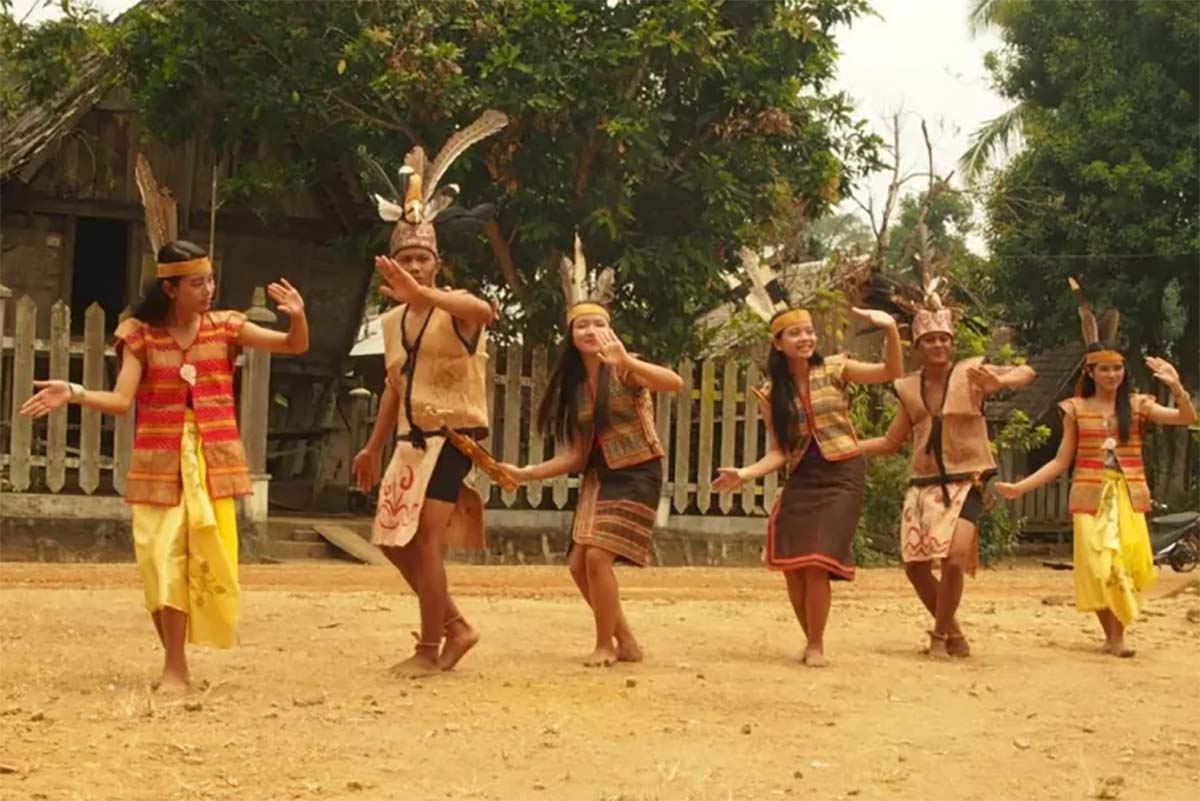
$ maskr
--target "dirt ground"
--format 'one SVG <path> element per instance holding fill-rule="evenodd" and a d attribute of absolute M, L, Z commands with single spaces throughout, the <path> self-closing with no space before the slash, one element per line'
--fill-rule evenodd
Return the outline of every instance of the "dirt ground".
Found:
<path fill-rule="evenodd" d="M 416 601 L 389 570 L 341 563 L 301 563 L 245 567 L 242 644 L 231 651 L 192 650 L 195 693 L 167 700 L 148 691 L 161 659 L 131 565 L 0 564 L 0 799 L 577 799 L 603 801 L 654 799 L 1197 798 L 1200 785 L 1200 623 L 1187 619 L 1200 597 L 1166 572 L 1134 634 L 1138 657 L 1123 661 L 1096 653 L 1098 625 L 1069 606 L 1070 575 L 1030 565 L 987 571 L 969 585 L 961 619 L 976 652 L 967 662 L 931 663 L 918 654 L 927 622 L 898 569 L 862 570 L 856 584 L 837 587 L 826 648 L 833 665 L 821 671 L 797 663 L 802 641 L 778 576 L 754 568 L 620 570 L 628 615 L 648 654 L 645 663 L 598 670 L 580 666 L 591 643 L 591 617 L 561 567 L 451 567 L 451 586 L 484 639 L 456 672 L 418 681 L 393 679 L 386 668 L 410 651 Z"/>

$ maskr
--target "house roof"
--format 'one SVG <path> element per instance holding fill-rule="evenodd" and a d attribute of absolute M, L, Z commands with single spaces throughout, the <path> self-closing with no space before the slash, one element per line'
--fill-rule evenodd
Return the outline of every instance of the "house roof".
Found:
<path fill-rule="evenodd" d="M 54 151 L 53 145 L 75 128 L 77 123 L 100 101 L 111 87 L 116 73 L 111 58 L 98 50 L 80 58 L 77 79 L 57 96 L 43 103 L 27 103 L 17 111 L 11 124 L 7 125 L 0 149 L 0 177 L 17 179 L 25 183 L 31 181 L 43 163 Z"/>
<path fill-rule="evenodd" d="M 1013 411 L 1021 410 L 1033 421 L 1039 420 L 1051 410 L 1057 402 L 1072 393 L 1074 382 L 1084 355 L 1084 349 L 1081 343 L 1071 343 L 1030 357 L 1027 362 L 1036 372 L 1036 378 L 1027 386 L 1002 399 L 987 402 L 986 414 L 989 420 L 1006 421 Z"/>

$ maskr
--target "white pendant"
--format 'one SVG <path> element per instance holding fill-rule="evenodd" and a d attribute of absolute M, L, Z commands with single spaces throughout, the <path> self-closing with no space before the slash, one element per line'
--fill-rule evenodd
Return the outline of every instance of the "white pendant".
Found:
<path fill-rule="evenodd" d="M 1110 436 L 1105 439 L 1102 444 L 1102 449 L 1106 451 L 1115 451 L 1117 444 L 1115 438 Z"/>
<path fill-rule="evenodd" d="M 179 376 L 190 386 L 196 386 L 197 372 L 195 365 L 188 363 L 184 363 L 179 369 Z"/>

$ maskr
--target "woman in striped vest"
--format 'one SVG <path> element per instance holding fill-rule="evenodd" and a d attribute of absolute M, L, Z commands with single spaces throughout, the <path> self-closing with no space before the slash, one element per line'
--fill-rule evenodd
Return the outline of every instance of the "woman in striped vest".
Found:
<path fill-rule="evenodd" d="M 113 415 L 125 415 L 136 399 L 135 437 L 124 497 L 132 507 L 133 540 L 147 606 L 166 655 L 158 691 L 185 692 L 190 680 L 184 642 L 228 648 L 234 643 L 239 610 L 238 561 L 235 496 L 251 494 L 251 481 L 238 431 L 233 391 L 234 360 L 240 348 L 249 347 L 276 353 L 303 354 L 309 346 L 308 328 L 301 294 L 284 279 L 269 285 L 266 291 L 291 322 L 287 333 L 272 331 L 248 322 L 242 312 L 212 309 L 214 282 L 211 261 L 204 249 L 184 240 L 167 241 L 158 251 L 156 277 L 145 289 L 142 301 L 114 333 L 121 364 L 113 391 L 98 391 L 63 381 L 35 381 L 38 392 L 21 407 L 23 415 L 42 416 L 71 403 Z"/>
<path fill-rule="evenodd" d="M 865 493 L 865 464 L 850 417 L 846 389 L 850 383 L 882 383 L 900 377 L 904 365 L 897 323 L 887 312 L 854 308 L 851 313 L 887 334 L 887 354 L 885 363 L 862 363 L 842 354 L 822 357 L 817 350 L 818 338 L 809 311 L 797 308 L 780 310 L 770 319 L 771 349 L 768 361 L 769 384 L 756 392 L 769 435 L 769 450 L 763 458 L 748 467 L 721 467 L 713 489 L 728 493 L 775 470 L 786 469 L 786 482 L 769 517 L 766 561 L 769 569 L 784 572 L 790 601 L 807 640 L 801 663 L 811 667 L 825 666 L 824 635 L 831 602 L 830 579 L 851 581 L 855 574 L 852 544 Z"/>
<path fill-rule="evenodd" d="M 1064 429 L 1056 457 L 1031 475 L 1014 483 L 996 483 L 998 492 L 1009 500 L 1051 482 L 1074 465 L 1069 501 L 1074 527 L 1073 558 L 1076 608 L 1082 612 L 1095 612 L 1106 637 L 1100 651 L 1120 657 L 1132 657 L 1135 652 L 1124 640 L 1125 629 L 1136 620 L 1139 610 L 1138 593 L 1157 581 L 1145 515 L 1151 508 L 1151 498 L 1145 477 L 1142 455 L 1142 435 L 1147 423 L 1188 426 L 1197 419 L 1196 411 L 1174 367 L 1160 358 L 1146 357 L 1145 362 L 1153 376 L 1170 388 L 1178 408 L 1160 406 L 1151 395 L 1132 393 L 1124 356 L 1112 343 L 1118 318 L 1112 309 L 1098 324 L 1077 282 L 1069 281 L 1077 298 L 1087 352 L 1075 396 L 1060 402 Z"/>
<path fill-rule="evenodd" d="M 649 561 L 650 542 L 662 485 L 664 451 L 656 433 L 651 392 L 677 392 L 683 385 L 679 374 L 630 355 L 611 325 L 608 291 L 612 281 L 611 269 L 603 271 L 592 299 L 586 299 L 583 283 L 586 269 L 578 236 L 575 262 L 563 260 L 567 295 L 567 338 L 538 410 L 537 423 L 543 435 L 552 433 L 561 451 L 554 458 L 526 467 L 504 466 L 518 482 L 544 480 L 571 472 L 583 472 L 568 554 L 570 573 L 594 613 L 595 649 L 584 661 L 585 666 L 610 666 L 619 661 L 639 662 L 643 656 L 622 609 L 613 565 L 616 559 L 644 567 Z"/>

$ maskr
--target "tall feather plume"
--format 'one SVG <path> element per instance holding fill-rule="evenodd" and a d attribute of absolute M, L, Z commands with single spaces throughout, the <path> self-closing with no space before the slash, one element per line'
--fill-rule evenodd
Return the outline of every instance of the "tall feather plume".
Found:
<path fill-rule="evenodd" d="M 1077 303 L 1083 337 L 1085 345 L 1089 346 L 1100 341 L 1098 326 L 1096 319 L 1084 292 L 1082 287 L 1076 279 L 1068 276 L 1068 283 Z"/>
<path fill-rule="evenodd" d="M 577 294 L 575 289 L 574 272 L 574 262 L 570 259 L 564 256 L 560 263 L 560 275 L 565 303 L 568 309 L 577 303 L 580 299 Z"/>
<path fill-rule="evenodd" d="M 611 304 L 614 294 L 615 272 L 612 267 L 606 267 L 601 272 L 596 281 L 595 288 L 592 294 L 591 299 L 595 302 L 607 307 Z"/>
<path fill-rule="evenodd" d="M 178 218 L 175 198 L 169 189 L 158 185 L 149 162 L 140 152 L 136 157 L 135 168 L 135 179 L 138 186 L 144 208 L 147 234 L 153 251 L 156 255 L 163 245 L 178 238 Z"/>
<path fill-rule="evenodd" d="M 576 232 L 574 242 L 574 256 L 572 276 L 573 295 L 576 302 L 580 302 L 588 298 L 587 285 L 587 265 L 580 236 Z"/>
<path fill-rule="evenodd" d="M 507 115 L 499 111 L 490 109 L 483 112 L 473 123 L 453 134 L 443 147 L 427 171 L 418 171 L 424 178 L 424 200 L 427 204 L 437 187 L 438 182 L 452 163 L 472 145 L 494 134 L 506 126 L 509 122 Z"/>
<path fill-rule="evenodd" d="M 1116 341 L 1120 318 L 1118 310 L 1114 308 L 1109 308 L 1100 317 L 1098 321 L 1098 331 L 1099 341 L 1103 343 L 1112 343 Z"/>

